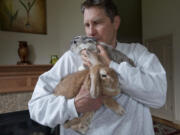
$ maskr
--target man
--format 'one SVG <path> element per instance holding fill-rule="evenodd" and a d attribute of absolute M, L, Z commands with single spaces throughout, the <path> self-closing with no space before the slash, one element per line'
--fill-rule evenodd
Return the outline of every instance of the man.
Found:
<path fill-rule="evenodd" d="M 118 29 L 120 24 L 120 20 L 116 8 L 111 0 L 86 0 L 82 5 L 82 10 L 84 17 L 85 33 L 86 31 L 87 36 L 93 36 L 99 41 L 101 41 L 111 45 L 116 49 L 121 51 L 134 61 L 136 67 L 132 67 L 129 63 L 123 62 L 119 64 L 109 59 L 107 54 L 103 47 L 99 46 L 100 51 L 100 55 L 102 55 L 106 61 L 106 64 L 117 72 L 123 93 L 115 97 L 116 101 L 124 107 L 126 112 L 123 116 L 119 116 L 106 107 L 102 106 L 101 98 L 95 99 L 90 98 L 88 91 L 80 91 L 76 97 L 72 99 L 67 99 L 61 95 L 57 97 L 53 95 L 53 90 L 61 78 L 73 72 L 76 72 L 82 64 L 89 66 L 91 65 L 86 56 L 86 51 L 82 52 L 83 56 L 81 57 L 76 55 L 69 51 L 64 54 L 51 70 L 41 75 L 35 88 L 32 98 L 29 102 L 29 109 L 31 118 L 40 123 L 47 126 L 54 127 L 59 124 L 61 124 L 61 135 L 80 135 L 72 130 L 63 128 L 63 123 L 68 120 L 78 117 L 78 113 L 82 113 L 88 111 L 97 110 L 91 122 L 90 128 L 87 133 L 87 135 L 153 135 L 154 133 L 151 115 L 148 107 L 158 108 L 165 104 L 167 86 L 166 81 L 166 74 L 157 57 L 153 54 L 149 52 L 146 48 L 139 44 L 131 44 L 119 43 L 116 38 Z"/>

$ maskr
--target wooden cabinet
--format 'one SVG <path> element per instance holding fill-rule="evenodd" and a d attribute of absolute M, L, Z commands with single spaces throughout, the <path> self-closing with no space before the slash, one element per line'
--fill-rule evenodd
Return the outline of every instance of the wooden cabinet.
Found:
<path fill-rule="evenodd" d="M 45 72 L 49 70 L 52 66 L 53 65 L 11 65 L 9 66 L 0 66 L 0 93 L 5 93 L 18 92 L 33 91 L 35 85 L 39 76 L 40 75 Z"/>

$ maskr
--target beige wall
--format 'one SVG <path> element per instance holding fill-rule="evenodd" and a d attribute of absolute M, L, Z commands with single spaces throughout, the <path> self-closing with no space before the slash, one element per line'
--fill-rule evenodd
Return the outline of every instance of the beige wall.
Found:
<path fill-rule="evenodd" d="M 174 116 L 175 116 L 174 120 L 178 122 L 180 122 L 180 104 L 180 82 L 179 84 L 180 78 L 180 73 L 179 68 L 180 70 L 180 64 L 179 60 L 180 56 L 180 19 L 179 15 L 180 11 L 179 4 L 180 6 L 180 1 L 178 0 L 157 0 L 159 1 L 153 0 L 142 0 L 142 14 L 143 34 L 143 40 L 169 34 L 173 34 L 173 67 L 174 73 L 173 71 L 174 87 L 174 97 L 173 99 L 175 103 L 174 106 L 175 112 Z"/>
<path fill-rule="evenodd" d="M 11 32 L 0 31 L 0 65 L 7 64 L 15 64 L 19 60 L 17 52 L 18 46 L 18 41 L 24 40 L 28 42 L 30 51 L 30 58 L 29 58 L 33 64 L 48 64 L 50 60 L 50 56 L 56 54 L 60 57 L 69 47 L 69 43 L 73 36 L 83 34 L 82 17 L 81 13 L 80 12 L 80 2 L 82 1 L 70 0 L 52 0 L 54 1 L 47 0 L 47 33 L 46 35 L 34 34 L 23 33 Z"/>

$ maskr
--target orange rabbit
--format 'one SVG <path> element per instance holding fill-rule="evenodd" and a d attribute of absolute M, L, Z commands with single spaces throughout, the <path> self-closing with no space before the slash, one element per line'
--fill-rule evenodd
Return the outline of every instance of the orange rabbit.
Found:
<path fill-rule="evenodd" d="M 112 110 L 119 115 L 121 115 L 125 112 L 124 109 L 111 97 L 118 95 L 120 92 L 118 77 L 115 71 L 112 69 L 104 65 L 100 60 L 99 56 L 95 53 L 87 50 L 87 55 L 89 59 L 93 65 L 88 69 L 87 69 L 73 73 L 69 75 L 68 75 L 60 81 L 60 83 L 56 86 L 54 94 L 58 96 L 59 95 L 64 96 L 68 99 L 73 98 L 77 95 L 80 89 L 81 88 L 89 90 L 92 98 L 96 98 L 99 96 L 105 96 L 103 99 L 103 103 L 104 105 Z M 81 117 L 71 120 L 67 121 L 64 125 L 65 128 L 71 128 L 76 131 L 82 133 L 80 134 L 85 134 L 87 131 L 94 112 L 86 112 L 88 113 L 84 113 Z M 68 84 L 71 82 L 71 85 Z"/>

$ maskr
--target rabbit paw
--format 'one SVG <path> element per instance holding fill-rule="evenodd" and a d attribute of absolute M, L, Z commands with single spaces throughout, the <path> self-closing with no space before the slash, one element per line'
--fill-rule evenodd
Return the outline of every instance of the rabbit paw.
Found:
<path fill-rule="evenodd" d="M 70 124 L 67 122 L 65 123 L 64 124 L 64 128 L 70 128 Z"/>
<path fill-rule="evenodd" d="M 86 134 L 87 130 L 89 129 L 88 126 L 84 125 L 81 125 L 79 131 L 81 134 Z"/>
<path fill-rule="evenodd" d="M 124 108 L 120 106 L 118 106 L 118 108 L 114 111 L 119 115 L 123 115 L 125 112 Z"/>
<path fill-rule="evenodd" d="M 89 125 L 85 125 L 81 123 L 79 124 L 77 125 L 79 126 L 73 126 L 75 125 L 71 126 L 72 129 L 79 133 L 83 135 L 86 134 L 87 130 L 89 129 L 88 126 Z"/>

